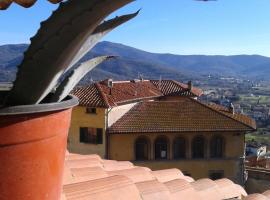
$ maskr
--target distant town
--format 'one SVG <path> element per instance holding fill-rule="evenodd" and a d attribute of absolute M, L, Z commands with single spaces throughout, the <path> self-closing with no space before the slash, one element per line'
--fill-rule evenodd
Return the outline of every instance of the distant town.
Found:
<path fill-rule="evenodd" d="M 196 81 L 196 84 L 204 90 L 204 96 L 201 97 L 201 100 L 205 102 L 214 102 L 222 105 L 228 107 L 232 104 L 235 112 L 240 113 L 247 115 L 256 120 L 257 127 L 257 131 L 246 135 L 247 145 L 251 144 L 259 147 L 265 144 L 269 150 L 270 144 L 270 90 L 269 81 L 251 80 L 239 78 L 231 77 L 227 77 L 208 75 L 204 79 L 200 81 Z"/>

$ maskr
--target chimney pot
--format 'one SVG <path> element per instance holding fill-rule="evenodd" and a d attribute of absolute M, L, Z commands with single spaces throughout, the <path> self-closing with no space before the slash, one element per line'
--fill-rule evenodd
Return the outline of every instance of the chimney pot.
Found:
<path fill-rule="evenodd" d="M 108 79 L 107 86 L 110 88 L 114 87 L 113 86 L 113 80 L 112 79 Z"/>
<path fill-rule="evenodd" d="M 188 81 L 187 86 L 188 84 L 188 90 L 190 90 L 191 91 L 193 86 L 192 85 L 192 81 Z"/>

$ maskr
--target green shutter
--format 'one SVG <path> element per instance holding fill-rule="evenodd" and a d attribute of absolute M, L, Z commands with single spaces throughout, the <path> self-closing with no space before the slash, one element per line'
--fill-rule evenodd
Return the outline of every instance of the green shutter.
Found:
<path fill-rule="evenodd" d="M 97 132 L 96 143 L 99 144 L 103 144 L 103 129 L 101 128 L 97 128 Z"/>

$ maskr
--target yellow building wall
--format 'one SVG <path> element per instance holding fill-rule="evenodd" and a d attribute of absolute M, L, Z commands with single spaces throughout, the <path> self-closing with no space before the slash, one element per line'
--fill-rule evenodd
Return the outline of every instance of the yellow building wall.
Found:
<path fill-rule="evenodd" d="M 96 114 L 92 114 L 86 113 L 86 107 L 78 106 L 73 109 L 71 123 L 68 139 L 68 149 L 71 153 L 90 154 L 97 154 L 101 156 L 103 158 L 105 158 L 106 152 L 106 138 L 105 131 L 106 109 L 102 108 L 96 108 L 97 113 Z M 103 144 L 92 144 L 80 143 L 80 127 L 84 127 L 101 128 L 103 129 Z"/>
<path fill-rule="evenodd" d="M 154 142 L 157 137 L 164 135 L 164 134 L 153 133 L 145 134 L 110 134 L 109 153 L 109 158 L 115 160 L 125 160 L 134 161 L 138 165 L 149 167 L 153 170 L 165 169 L 170 168 L 177 168 L 184 172 L 191 174 L 192 177 L 196 179 L 208 177 L 210 170 L 224 170 L 224 176 L 232 180 L 237 181 L 238 177 L 241 176 L 241 169 L 239 159 L 241 157 L 244 155 L 244 133 L 234 133 L 229 132 L 225 133 L 219 133 L 215 134 L 211 133 L 166 133 L 166 137 L 167 137 L 169 141 L 168 160 L 154 161 Z M 142 135 L 147 136 L 150 141 L 150 147 L 151 151 L 150 160 L 141 162 L 135 161 L 135 156 L 134 147 L 136 139 Z M 214 159 L 210 158 L 210 140 L 213 135 L 222 135 L 225 140 L 225 144 L 224 159 Z M 207 147 L 205 151 L 206 158 L 202 159 L 192 159 L 191 156 L 192 154 L 191 149 L 192 139 L 199 135 L 203 135 L 206 140 L 206 145 Z M 173 149 L 173 142 L 174 138 L 179 136 L 186 138 L 187 144 L 187 159 L 179 160 L 174 160 L 172 155 Z"/>

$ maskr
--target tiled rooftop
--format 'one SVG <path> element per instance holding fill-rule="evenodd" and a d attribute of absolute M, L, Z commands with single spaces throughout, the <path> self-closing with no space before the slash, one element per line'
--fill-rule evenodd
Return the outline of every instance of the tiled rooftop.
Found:
<path fill-rule="evenodd" d="M 190 91 L 187 85 L 171 80 L 164 80 L 160 81 L 150 80 L 152 81 L 147 80 L 139 81 L 141 80 L 131 81 L 119 81 L 113 82 L 112 88 L 108 88 L 108 80 L 107 80 L 87 86 L 77 88 L 71 93 L 79 98 L 81 106 L 96 107 L 112 107 L 120 105 L 126 103 L 138 100 L 147 99 L 151 99 L 164 96 L 185 96 L 194 97 L 202 95 L 202 91 L 194 86 Z"/>
<path fill-rule="evenodd" d="M 241 114 L 234 114 L 230 112 L 224 111 L 211 106 L 208 106 L 196 100 L 186 97 L 184 97 L 176 101 L 150 101 L 138 103 L 127 113 L 109 128 L 109 133 L 116 133 L 159 132 L 177 132 L 200 131 L 211 131 L 226 130 L 230 131 L 235 130 L 242 130 L 244 131 L 256 129 L 255 121 L 250 118 Z"/>
<path fill-rule="evenodd" d="M 191 178 L 183 175 L 181 171 L 177 169 L 173 169 L 153 171 L 148 168 L 136 166 L 129 162 L 124 162 L 108 160 L 102 160 L 98 155 L 87 155 L 67 154 L 65 164 L 65 173 L 63 181 L 63 185 L 62 200 L 107 200 L 111 199 L 116 200 L 175 200 L 183 199 L 188 200 L 223 200 L 228 199 L 261 200 L 259 199 L 269 200 L 270 194 L 270 190 L 262 194 L 247 195 L 244 189 L 240 186 L 227 179 L 224 179 L 213 181 L 209 179 L 203 179 L 195 181 Z"/>
<path fill-rule="evenodd" d="M 154 84 L 156 87 L 160 88 L 160 89 L 163 94 L 163 95 L 178 96 L 200 96 L 204 93 L 203 92 L 201 89 L 194 87 L 193 86 L 191 90 L 188 89 L 188 85 L 172 80 L 162 80 L 161 82 L 158 80 L 151 80 L 150 82 Z"/>

